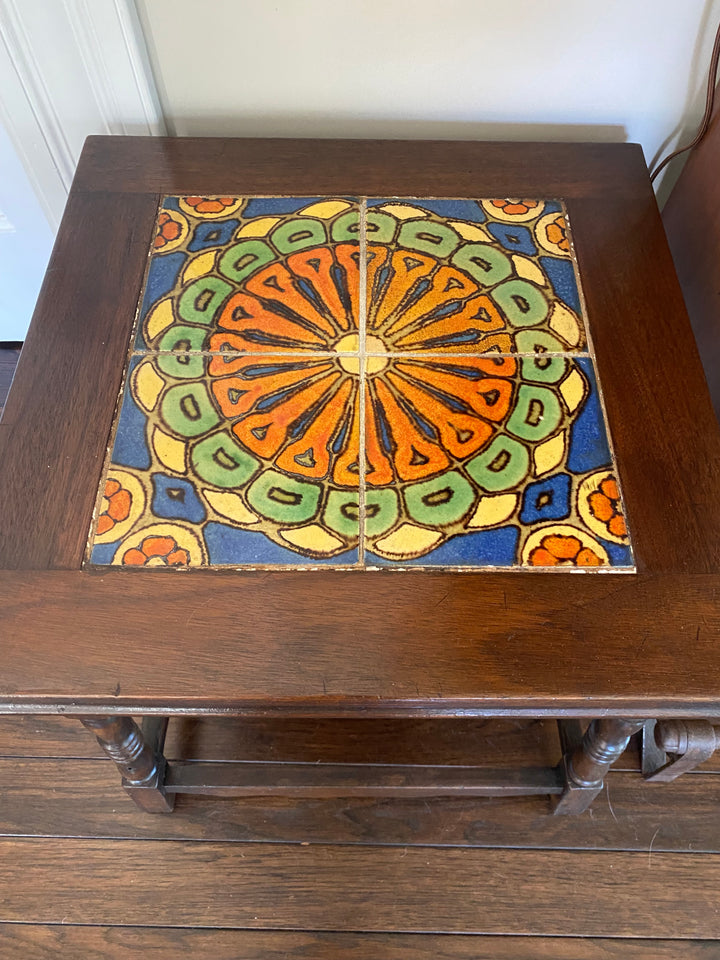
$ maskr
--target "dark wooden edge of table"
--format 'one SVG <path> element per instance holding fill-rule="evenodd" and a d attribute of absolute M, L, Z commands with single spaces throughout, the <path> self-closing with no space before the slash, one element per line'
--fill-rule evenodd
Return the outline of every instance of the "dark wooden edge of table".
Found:
<path fill-rule="evenodd" d="M 399 709 L 475 710 L 593 714 L 655 703 L 664 710 L 707 715 L 720 687 L 717 592 L 720 551 L 720 437 L 647 173 L 638 145 L 444 142 L 174 139 L 92 137 L 87 141 L 0 429 L 0 626 L 6 666 L 0 688 L 0 709 L 36 709 L 49 697 L 71 708 L 77 692 L 110 710 L 139 706 L 214 709 L 220 704 L 252 709 L 270 698 L 300 708 L 366 711 L 400 703 Z M 390 573 L 186 573 L 162 577 L 162 600 L 149 595 L 146 579 L 113 569 L 100 574 L 79 569 L 108 440 L 159 197 L 165 193 L 216 193 L 558 197 L 565 200 L 570 216 L 602 386 L 633 535 L 639 574 L 543 575 L 414 571 L 401 577 Z"/>
<path fill-rule="evenodd" d="M 526 715 L 589 716 L 606 710 L 616 715 L 711 716 L 718 710 L 718 584 L 716 576 L 581 577 L 570 597 L 564 577 L 499 575 L 476 587 L 477 575 L 458 575 L 454 591 L 443 574 L 425 574 L 420 591 L 417 577 L 380 577 L 373 592 L 357 590 L 369 582 L 361 574 L 340 573 L 324 581 L 322 599 L 312 589 L 315 573 L 218 575 L 209 579 L 180 573 L 163 578 L 163 619 L 157 616 L 158 599 L 141 577 L 127 575 L 120 593 L 116 576 L 88 577 L 78 572 L 0 572 L 3 607 L 3 669 L 0 710 L 40 709 L 54 699 L 75 713 L 94 703 L 116 713 L 166 708 L 167 712 L 266 711 L 383 715 L 383 711 L 437 715 L 467 711 Z"/>

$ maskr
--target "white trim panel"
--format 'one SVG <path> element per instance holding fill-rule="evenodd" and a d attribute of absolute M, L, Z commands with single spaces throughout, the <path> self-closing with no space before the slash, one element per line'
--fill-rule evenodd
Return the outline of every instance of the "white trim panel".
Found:
<path fill-rule="evenodd" d="M 52 227 L 56 228 L 85 138 L 92 134 L 159 135 L 166 129 L 147 54 L 144 37 L 133 0 L 0 0 L 0 114 Z"/>

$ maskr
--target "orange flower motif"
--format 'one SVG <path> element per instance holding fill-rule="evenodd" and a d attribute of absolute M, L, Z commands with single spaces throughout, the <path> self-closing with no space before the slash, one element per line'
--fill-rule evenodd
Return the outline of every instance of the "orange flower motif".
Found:
<path fill-rule="evenodd" d="M 132 548 L 125 552 L 122 559 L 123 565 L 181 566 L 188 565 L 190 560 L 188 551 L 180 547 L 175 539 L 169 536 L 148 536 L 141 543 L 138 548 Z"/>
<path fill-rule="evenodd" d="M 547 226 L 546 231 L 547 238 L 549 242 L 555 245 L 565 252 L 569 252 L 569 240 L 567 234 L 567 229 L 565 221 L 562 215 L 558 213 L 558 216 Z"/>
<path fill-rule="evenodd" d="M 184 198 L 186 204 L 191 207 L 199 214 L 221 213 L 227 208 L 232 206 L 237 202 L 237 198 L 231 197 L 205 197 L 192 196 Z"/>
<path fill-rule="evenodd" d="M 127 519 L 130 513 L 132 498 L 130 492 L 126 489 L 115 479 L 109 478 L 105 485 L 103 506 L 107 501 L 107 505 L 98 518 L 97 535 L 102 535 L 110 531 L 118 523 Z"/>
<path fill-rule="evenodd" d="M 537 201 L 514 199 L 508 199 L 504 200 L 493 200 L 492 205 L 500 210 L 504 213 L 510 215 L 523 215 L 528 213 L 532 210 L 542 205 Z"/>
<path fill-rule="evenodd" d="M 622 510 L 622 505 L 618 488 L 616 481 L 610 477 L 606 477 L 600 484 L 598 490 L 590 494 L 588 498 L 588 503 L 592 516 L 605 525 L 610 533 L 617 537 L 623 537 L 627 535 L 627 529 Z"/>
<path fill-rule="evenodd" d="M 602 565 L 602 560 L 596 553 L 587 547 L 583 547 L 582 543 L 577 537 L 557 534 L 549 534 L 543 538 L 539 546 L 532 551 L 529 557 L 530 564 L 534 566 L 554 566 L 558 565 L 584 567 Z"/>
<path fill-rule="evenodd" d="M 181 231 L 181 227 L 179 223 L 171 217 L 167 211 L 162 211 L 158 218 L 158 231 L 154 241 L 154 249 L 160 249 L 180 236 Z"/>

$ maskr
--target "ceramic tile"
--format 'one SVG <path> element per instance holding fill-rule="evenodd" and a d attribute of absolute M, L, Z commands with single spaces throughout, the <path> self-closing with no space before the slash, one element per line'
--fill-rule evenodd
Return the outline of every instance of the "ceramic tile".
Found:
<path fill-rule="evenodd" d="M 633 561 L 593 365 L 560 204 L 553 201 L 395 200 L 356 201 L 348 198 L 174 198 L 162 202 L 117 422 L 90 535 L 89 563 L 136 568 L 180 566 L 390 568 L 631 570 Z"/>
<path fill-rule="evenodd" d="M 138 318 L 135 350 L 237 352 L 356 351 L 359 334 L 359 201 L 346 198 L 306 198 L 167 197 L 159 211 Z"/>
<path fill-rule="evenodd" d="M 245 566 L 352 565 L 358 562 L 359 516 L 359 381 L 347 368 L 347 356 L 316 357 L 242 354 L 228 363 L 221 357 L 146 354 L 131 357 L 112 453 L 99 503 L 90 563 L 129 566 Z"/>
<path fill-rule="evenodd" d="M 365 224 L 367 241 L 367 335 L 390 352 L 540 352 L 583 353 L 588 347 L 564 206 L 558 201 L 525 200 L 391 199 L 368 199 Z"/>
<path fill-rule="evenodd" d="M 367 373 L 364 561 L 369 566 L 499 567 L 592 570 L 633 568 L 633 558 L 592 360 L 572 357 L 388 357 L 382 370 Z"/>

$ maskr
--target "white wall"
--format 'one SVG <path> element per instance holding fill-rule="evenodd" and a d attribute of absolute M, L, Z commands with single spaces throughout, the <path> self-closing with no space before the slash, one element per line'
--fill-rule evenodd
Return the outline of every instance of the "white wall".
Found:
<path fill-rule="evenodd" d="M 0 341 L 23 340 L 29 323 L 53 243 L 53 233 L 36 195 L 4 126 L 0 125 L 0 251 Z"/>
<path fill-rule="evenodd" d="M 677 128 L 690 129 L 701 111 L 699 94 L 720 9 L 719 0 L 354 0 L 137 0 L 168 125 L 178 135 L 393 137 L 628 140 L 642 143 L 648 162 Z"/>
<path fill-rule="evenodd" d="M 0 230 L 0 340 L 24 339 L 54 235 L 60 220 L 84 138 L 90 134 L 127 133 L 150 134 L 164 132 L 137 15 L 132 0 L 0 0 L 0 208 L 13 228 Z"/>
<path fill-rule="evenodd" d="M 54 232 L 84 137 L 91 133 L 155 133 L 163 131 L 134 4 L 140 14 L 169 131 L 181 135 L 392 137 L 629 140 L 642 142 L 648 160 L 692 134 L 702 109 L 706 66 L 720 12 L 720 0 L 0 0 L 0 117 L 10 138 L 2 141 L 0 206 L 17 228 L 3 237 L 3 260 L 14 279 L 21 268 L 8 266 L 23 255 L 22 307 L 7 283 L 0 299 L 0 339 L 23 337 L 49 241 L 18 159 Z M 680 168 L 676 162 L 659 187 L 661 201 Z"/>

